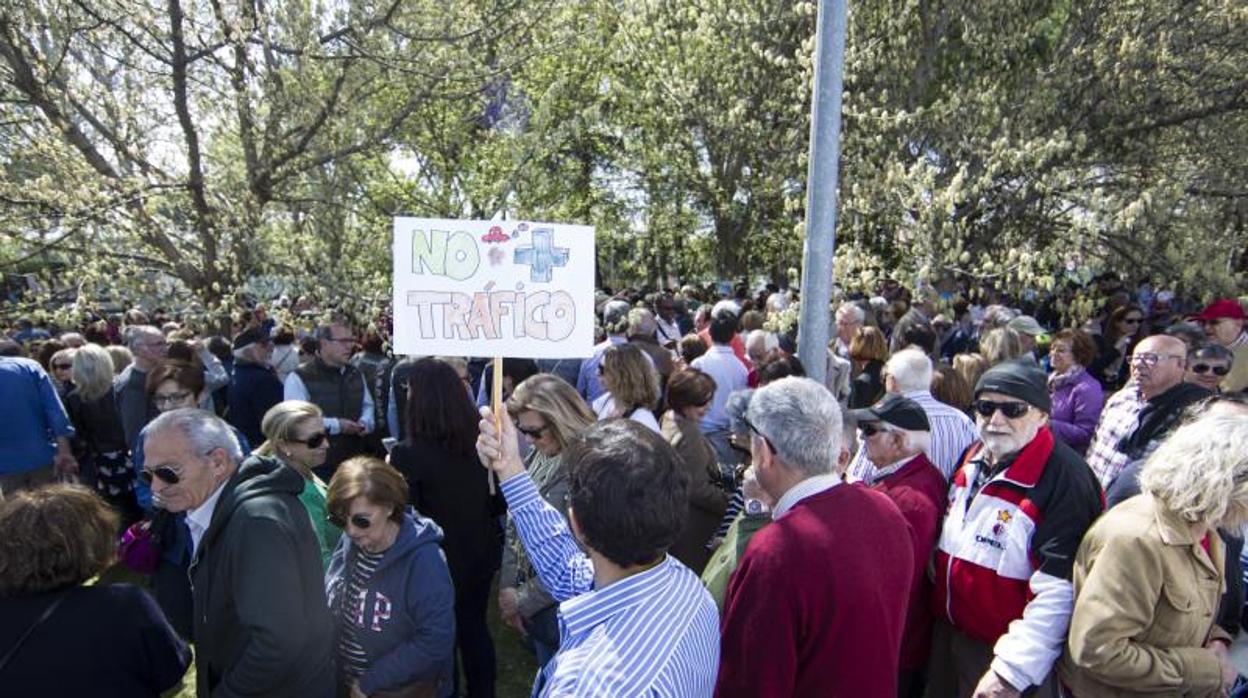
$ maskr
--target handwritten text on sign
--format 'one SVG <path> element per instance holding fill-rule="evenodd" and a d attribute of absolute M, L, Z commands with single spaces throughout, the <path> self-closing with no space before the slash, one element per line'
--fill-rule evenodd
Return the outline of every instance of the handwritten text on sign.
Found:
<path fill-rule="evenodd" d="M 594 232 L 591 227 L 542 223 L 467 221 L 396 218 L 394 225 L 394 294 L 396 351 L 404 354 L 557 358 L 587 356 L 593 351 L 593 320 Z"/>

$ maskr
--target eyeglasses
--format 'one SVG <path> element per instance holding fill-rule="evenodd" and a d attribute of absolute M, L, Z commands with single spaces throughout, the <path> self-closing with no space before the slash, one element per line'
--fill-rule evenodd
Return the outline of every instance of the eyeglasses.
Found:
<path fill-rule="evenodd" d="M 319 432 L 304 439 L 292 439 L 292 443 L 298 443 L 303 445 L 310 449 L 314 449 L 318 448 L 325 443 L 329 436 L 324 432 Z"/>
<path fill-rule="evenodd" d="M 534 428 L 528 428 L 517 425 L 517 431 L 530 439 L 535 439 L 539 438 L 550 425 L 545 425 Z"/>
<path fill-rule="evenodd" d="M 747 427 L 747 428 L 759 437 L 773 453 L 777 452 L 774 446 L 767 436 L 765 435 L 747 419 L 742 416 L 742 421 Z"/>
<path fill-rule="evenodd" d="M 1125 324 L 1132 324 L 1136 325 L 1141 324 L 1143 318 L 1124 318 L 1121 322 Z"/>
<path fill-rule="evenodd" d="M 971 407 L 981 416 L 986 418 L 990 418 L 999 410 L 1008 419 L 1015 419 L 1020 417 L 1026 413 L 1032 407 L 1024 402 L 1004 401 L 976 400 Z"/>
<path fill-rule="evenodd" d="M 168 466 L 160 466 L 152 469 L 145 468 L 141 470 L 139 476 L 149 487 L 155 478 L 163 482 L 170 485 L 175 485 L 179 483 L 181 478 L 179 472 Z"/>
<path fill-rule="evenodd" d="M 1130 358 L 1131 364 L 1141 364 L 1150 368 L 1157 365 L 1163 359 L 1177 359 L 1181 360 L 1186 358 L 1180 355 L 1163 355 L 1147 352 L 1133 354 Z"/>
<path fill-rule="evenodd" d="M 354 344 L 357 340 L 353 337 L 342 337 L 338 338 L 330 337 L 320 341 L 343 343 L 349 343 Z"/>
<path fill-rule="evenodd" d="M 164 395 L 153 395 L 153 403 L 157 406 L 178 404 L 186 400 L 191 396 L 191 392 L 181 392 Z"/>
<path fill-rule="evenodd" d="M 346 520 L 332 514 L 326 518 L 331 524 L 340 529 L 346 529 L 348 523 L 358 529 L 363 530 L 368 530 L 371 526 L 371 518 L 361 514 L 352 515 Z"/>
<path fill-rule="evenodd" d="M 52 366 L 54 370 L 68 370 L 72 369 L 72 363 L 57 363 Z"/>
<path fill-rule="evenodd" d="M 1231 369 L 1230 366 L 1222 365 L 1216 366 L 1212 366 L 1208 364 L 1200 363 L 1192 366 L 1192 371 L 1197 374 L 1203 374 L 1210 372 L 1217 376 L 1224 376 L 1228 374 Z"/>

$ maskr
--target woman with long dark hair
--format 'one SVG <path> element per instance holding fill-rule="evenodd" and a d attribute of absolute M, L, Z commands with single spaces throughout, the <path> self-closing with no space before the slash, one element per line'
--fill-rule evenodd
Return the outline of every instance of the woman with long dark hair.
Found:
<path fill-rule="evenodd" d="M 411 503 L 419 513 L 435 521 L 444 531 L 443 546 L 455 588 L 455 611 L 459 654 L 462 661 L 469 696 L 493 696 L 496 671 L 494 647 L 485 621 L 491 584 L 501 562 L 502 536 L 498 521 L 502 509 L 501 498 L 489 493 L 488 472 L 479 462 L 475 448 L 480 419 L 459 375 L 449 364 L 433 358 L 423 358 L 413 364 L 409 374 L 406 438 L 393 448 L 389 462 L 407 479 Z"/>

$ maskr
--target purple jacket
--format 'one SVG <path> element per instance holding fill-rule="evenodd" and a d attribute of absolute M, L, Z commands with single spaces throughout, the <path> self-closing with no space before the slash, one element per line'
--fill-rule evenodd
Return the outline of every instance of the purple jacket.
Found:
<path fill-rule="evenodd" d="M 1052 402 L 1050 425 L 1054 435 L 1082 455 L 1089 445 L 1095 432 L 1103 406 L 1104 399 L 1102 385 L 1082 367 L 1070 375 L 1050 375 L 1049 384 Z"/>

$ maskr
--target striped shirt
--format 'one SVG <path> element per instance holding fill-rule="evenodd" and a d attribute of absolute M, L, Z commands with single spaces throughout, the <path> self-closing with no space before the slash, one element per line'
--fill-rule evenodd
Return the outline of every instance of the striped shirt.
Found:
<path fill-rule="evenodd" d="M 1127 386 L 1116 392 L 1107 400 L 1091 444 L 1088 450 L 1086 461 L 1105 490 L 1127 464 L 1130 456 L 1117 449 L 1120 441 L 1134 432 L 1138 426 L 1140 414 L 1146 402 L 1139 393 L 1138 385 L 1130 382 Z"/>
<path fill-rule="evenodd" d="M 532 696 L 712 696 L 719 662 L 719 621 L 717 607 L 697 576 L 669 555 L 657 566 L 595 590 L 592 563 L 578 547 L 563 516 L 543 500 L 528 474 L 520 474 L 500 484 L 520 537 L 541 580 L 559 606 L 560 647 L 558 653 L 540 670 Z"/>
<path fill-rule="evenodd" d="M 930 447 L 924 452 L 948 482 L 961 462 L 962 455 L 968 447 L 979 439 L 979 432 L 974 422 L 964 413 L 935 399 L 928 390 L 904 392 L 903 396 L 918 403 L 926 413 L 930 424 Z M 873 481 L 876 476 L 875 466 L 868 457 L 865 439 L 862 439 L 857 453 L 847 469 L 847 477 L 852 481 Z"/>
<path fill-rule="evenodd" d="M 356 678 L 362 675 L 369 667 L 369 659 L 364 649 L 359 643 L 357 636 L 358 629 L 363 627 L 365 596 L 367 592 L 367 584 L 385 553 L 370 553 L 357 548 L 355 559 L 341 602 L 341 630 L 338 650 L 339 660 L 344 673 L 349 677 Z"/>

